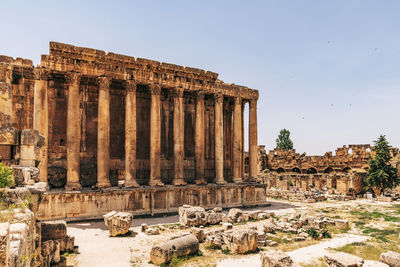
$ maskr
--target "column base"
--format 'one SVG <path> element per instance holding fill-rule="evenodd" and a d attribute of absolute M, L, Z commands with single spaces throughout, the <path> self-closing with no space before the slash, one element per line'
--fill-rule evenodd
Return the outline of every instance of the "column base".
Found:
<path fill-rule="evenodd" d="M 203 185 L 207 184 L 206 180 L 204 179 L 197 179 L 199 180 L 195 180 L 195 184 L 198 185 Z"/>
<path fill-rule="evenodd" d="M 176 179 L 175 181 L 175 178 L 172 182 L 173 185 L 178 186 L 186 185 L 187 183 L 182 179 Z"/>
<path fill-rule="evenodd" d="M 243 182 L 242 178 L 234 178 L 233 181 L 235 183 L 243 183 Z"/>
<path fill-rule="evenodd" d="M 228 183 L 224 180 L 218 180 L 214 183 L 219 184 L 225 184 Z"/>
<path fill-rule="evenodd" d="M 164 186 L 164 183 L 159 180 L 152 180 L 149 182 L 149 186 Z"/>
<path fill-rule="evenodd" d="M 111 184 L 108 182 L 101 182 L 103 183 L 98 183 L 96 184 L 97 188 L 101 189 L 103 188 L 107 188 L 111 187 Z"/>
<path fill-rule="evenodd" d="M 80 190 L 82 188 L 80 183 L 78 182 L 67 182 L 67 184 L 65 186 L 65 190 L 68 191 Z"/>
<path fill-rule="evenodd" d="M 125 181 L 124 186 L 125 188 L 140 187 L 140 185 L 135 181 Z"/>

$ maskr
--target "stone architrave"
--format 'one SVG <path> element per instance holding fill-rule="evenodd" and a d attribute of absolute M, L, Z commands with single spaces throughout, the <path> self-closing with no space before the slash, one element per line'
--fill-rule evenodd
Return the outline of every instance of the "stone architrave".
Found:
<path fill-rule="evenodd" d="M 178 87 L 173 90 L 174 107 L 173 134 L 174 146 L 174 150 L 173 171 L 174 169 L 173 184 L 176 185 L 185 185 L 186 183 L 183 178 L 184 168 L 184 119 L 183 96 L 183 87 Z"/>
<path fill-rule="evenodd" d="M 151 84 L 149 88 L 151 93 L 150 128 L 150 177 L 149 186 L 163 186 L 160 175 L 161 169 L 161 129 L 160 112 L 161 114 L 160 98 L 161 88 L 159 84 Z"/>
<path fill-rule="evenodd" d="M 109 174 L 109 157 L 110 135 L 110 90 L 111 78 L 103 76 L 97 78 L 99 88 L 98 111 L 98 128 L 97 169 L 97 188 L 103 188 L 110 187 Z"/>
<path fill-rule="evenodd" d="M 66 81 L 68 88 L 67 122 L 67 182 L 65 186 L 66 190 L 74 190 L 82 188 L 79 182 L 80 172 L 80 152 L 81 130 L 80 100 L 80 96 L 79 87 L 81 77 L 79 73 L 75 72 L 68 72 L 65 76 Z"/>
<path fill-rule="evenodd" d="M 252 99 L 250 100 L 249 111 L 249 175 L 250 179 L 254 179 L 258 174 L 258 167 L 257 160 L 258 162 L 257 155 L 258 151 L 257 136 L 257 99 Z"/>
<path fill-rule="evenodd" d="M 49 71 L 42 67 L 37 67 L 34 71 L 35 82 L 34 87 L 34 111 L 33 126 L 35 130 L 38 130 L 41 135 L 45 137 L 45 144 L 41 147 L 38 158 L 39 162 L 38 167 L 40 171 L 39 178 L 41 182 L 47 182 L 48 177 L 48 97 L 47 93 L 48 87 L 48 82 L 50 75 Z"/>
<path fill-rule="evenodd" d="M 136 137 L 137 131 L 136 116 L 136 85 L 135 81 L 131 80 L 125 80 L 126 94 L 126 99 L 125 122 L 125 187 L 138 187 L 139 185 L 136 179 Z"/>
<path fill-rule="evenodd" d="M 218 93 L 214 96 L 215 102 L 215 182 L 218 184 L 224 184 L 227 182 L 224 180 L 223 171 L 223 95 Z"/>
<path fill-rule="evenodd" d="M 195 173 L 196 181 L 195 179 L 196 184 L 206 184 L 205 177 L 205 162 L 204 155 L 205 151 L 204 120 L 204 91 L 198 91 L 196 95 L 196 107 L 195 130 Z"/>
<path fill-rule="evenodd" d="M 241 171 L 242 161 L 242 101 L 240 97 L 236 97 L 235 100 L 234 104 L 233 125 L 233 181 L 237 183 L 243 182 L 242 181 L 242 175 Z"/>

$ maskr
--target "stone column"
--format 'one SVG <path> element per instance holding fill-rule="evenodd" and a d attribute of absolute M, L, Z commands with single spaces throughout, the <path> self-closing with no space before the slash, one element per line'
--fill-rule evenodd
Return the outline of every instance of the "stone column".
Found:
<path fill-rule="evenodd" d="M 138 187 L 139 185 L 136 180 L 136 84 L 134 80 L 128 80 L 125 82 L 126 92 L 125 120 L 125 187 Z"/>
<path fill-rule="evenodd" d="M 245 152 L 244 145 L 245 147 L 244 129 L 244 115 L 245 105 L 245 101 L 242 100 L 241 111 L 241 131 L 242 139 L 241 137 L 242 142 L 241 151 L 242 163 L 240 167 L 241 168 L 241 172 L 242 180 L 245 174 Z"/>
<path fill-rule="evenodd" d="M 205 140 L 204 117 L 204 92 L 198 91 L 196 95 L 196 107 L 195 130 L 195 171 L 196 171 L 195 175 L 196 181 L 195 179 L 196 184 L 206 184 L 205 177 L 205 159 L 204 161 L 205 153 Z"/>
<path fill-rule="evenodd" d="M 161 122 L 160 117 L 161 113 L 160 98 L 161 88 L 159 84 L 151 84 L 150 87 L 151 99 L 150 122 L 150 177 L 149 186 L 161 186 L 165 185 L 161 182 L 160 174 L 161 168 Z"/>
<path fill-rule="evenodd" d="M 184 120 L 183 97 L 183 88 L 174 88 L 173 91 L 174 104 L 173 123 L 173 129 L 174 151 L 174 157 L 173 166 L 174 174 L 172 183 L 175 185 L 185 185 L 186 183 L 183 178 L 184 168 Z"/>
<path fill-rule="evenodd" d="M 79 182 L 80 174 L 80 151 L 81 131 L 80 96 L 79 88 L 80 80 L 80 74 L 76 72 L 68 72 L 65 76 L 68 89 L 67 121 L 67 166 L 67 182 L 65 186 L 66 190 L 74 190 L 82 188 Z"/>
<path fill-rule="evenodd" d="M 233 122 L 233 182 L 238 183 L 242 182 L 242 173 L 241 169 L 242 161 L 242 101 L 240 97 L 235 97 L 234 107 Z"/>
<path fill-rule="evenodd" d="M 223 172 L 223 136 L 223 95 L 221 94 L 216 94 L 215 97 L 215 177 L 215 182 L 218 184 L 222 184 L 226 183 L 224 179 Z"/>
<path fill-rule="evenodd" d="M 250 179 L 254 179 L 258 174 L 257 153 L 258 148 L 257 133 L 257 99 L 252 99 L 250 100 L 249 111 L 249 169 L 249 177 Z"/>
<path fill-rule="evenodd" d="M 39 134 L 45 137 L 45 143 L 40 149 L 38 160 L 39 160 L 39 165 L 38 167 L 40 171 L 39 176 L 40 181 L 47 182 L 48 176 L 48 98 L 47 93 L 48 81 L 50 74 L 46 69 L 41 67 L 37 67 L 34 73 L 35 77 L 34 90 L 34 115 L 33 128 L 39 132 Z"/>
<path fill-rule="evenodd" d="M 110 135 L 110 90 L 111 78 L 102 76 L 97 78 L 99 88 L 98 107 L 98 133 L 97 156 L 97 188 L 103 188 L 110 187 L 109 174 L 109 157 Z"/>

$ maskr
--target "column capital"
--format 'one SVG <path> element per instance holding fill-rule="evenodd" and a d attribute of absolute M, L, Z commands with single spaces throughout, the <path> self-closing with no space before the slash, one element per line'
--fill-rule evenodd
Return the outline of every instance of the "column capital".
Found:
<path fill-rule="evenodd" d="M 241 105 L 242 103 L 242 98 L 240 97 L 234 97 L 234 101 L 235 105 Z"/>
<path fill-rule="evenodd" d="M 104 90 L 108 91 L 112 80 L 112 78 L 104 76 L 98 76 L 96 80 L 99 87 L 99 90 Z"/>
<path fill-rule="evenodd" d="M 214 95 L 214 99 L 216 103 L 222 103 L 223 101 L 223 94 L 221 93 L 217 93 Z"/>
<path fill-rule="evenodd" d="M 205 92 L 205 90 L 199 90 L 195 92 L 195 96 L 197 100 L 204 100 Z"/>
<path fill-rule="evenodd" d="M 81 78 L 81 74 L 77 72 L 72 71 L 70 72 L 65 73 L 65 79 L 67 84 L 74 84 L 79 83 Z"/>
<path fill-rule="evenodd" d="M 48 80 L 50 77 L 50 72 L 44 68 L 42 67 L 36 67 L 34 71 L 34 76 L 35 80 Z"/>
<path fill-rule="evenodd" d="M 151 95 L 160 95 L 161 93 L 161 88 L 160 84 L 156 83 L 152 84 L 150 84 L 149 88 Z"/>
<path fill-rule="evenodd" d="M 137 84 L 135 80 L 125 80 L 123 83 L 125 87 L 127 92 L 135 92 L 137 87 Z"/>
<path fill-rule="evenodd" d="M 250 106 L 256 106 L 257 104 L 258 99 L 250 99 L 249 102 Z"/>
<path fill-rule="evenodd" d="M 174 87 L 176 88 L 171 88 L 170 92 L 172 97 L 177 98 L 182 98 L 183 96 L 184 89 L 181 87 Z"/>

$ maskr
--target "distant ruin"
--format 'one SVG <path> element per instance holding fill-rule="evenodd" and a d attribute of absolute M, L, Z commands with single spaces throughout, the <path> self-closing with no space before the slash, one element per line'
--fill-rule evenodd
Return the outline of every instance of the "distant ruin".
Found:
<path fill-rule="evenodd" d="M 308 156 L 304 153 L 300 154 L 293 150 L 270 150 L 267 155 L 264 146 L 259 146 L 258 161 L 260 170 L 268 170 L 263 176 L 263 182 L 270 188 L 274 187 L 286 190 L 290 188 L 294 188 L 301 191 L 307 191 L 311 189 L 315 189 L 320 190 L 324 188 L 338 194 L 356 194 L 363 191 L 363 180 L 369 168 L 369 160 L 374 154 L 373 147 L 368 144 L 366 144 L 344 146 L 335 150 L 335 156 L 332 152 L 328 152 L 321 156 Z M 392 148 L 392 156 L 394 157 L 393 164 L 400 170 L 400 163 L 399 165 L 400 153 L 398 148 Z"/>

